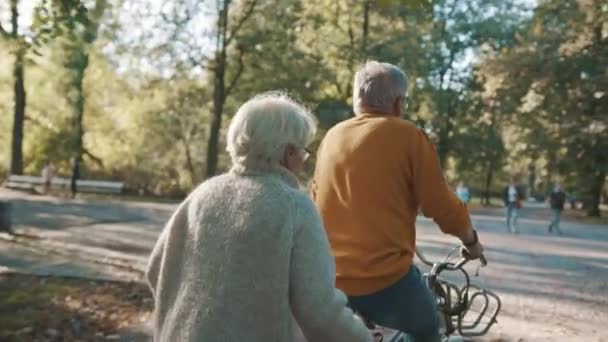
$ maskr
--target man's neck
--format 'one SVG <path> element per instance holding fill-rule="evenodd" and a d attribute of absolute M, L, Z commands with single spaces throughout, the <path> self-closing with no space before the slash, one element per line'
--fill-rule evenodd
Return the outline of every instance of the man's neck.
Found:
<path fill-rule="evenodd" d="M 365 115 L 370 116 L 375 116 L 394 117 L 398 117 L 400 116 L 393 114 L 395 113 L 388 113 L 376 111 L 371 111 L 365 110 L 355 115 L 357 116 L 361 116 Z"/>

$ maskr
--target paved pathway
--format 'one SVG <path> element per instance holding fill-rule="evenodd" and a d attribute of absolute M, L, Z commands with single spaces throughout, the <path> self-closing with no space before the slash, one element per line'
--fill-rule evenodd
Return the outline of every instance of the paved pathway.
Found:
<path fill-rule="evenodd" d="M 507 234 L 500 210 L 483 210 L 473 217 L 491 264 L 482 270 L 476 281 L 497 292 L 503 300 L 503 311 L 487 340 L 522 341 L 608 341 L 608 241 L 608 226 L 590 225 L 567 222 L 563 224 L 564 236 L 547 234 L 542 209 L 529 210 L 520 221 L 521 234 L 515 235 Z M 112 277 L 122 279 L 140 278 L 149 252 L 175 204 L 143 203 L 112 201 L 84 201 L 25 195 L 0 189 L 0 199 L 9 198 L 13 204 L 14 224 L 17 231 L 27 237 L 17 237 L 17 241 L 9 241 L 5 235 L 0 236 L 0 264 L 26 271 L 67 273 L 73 275 Z M 420 219 L 418 237 L 419 245 L 428 257 L 435 259 L 443 257 L 455 246 L 456 240 L 440 233 L 430 220 Z"/>

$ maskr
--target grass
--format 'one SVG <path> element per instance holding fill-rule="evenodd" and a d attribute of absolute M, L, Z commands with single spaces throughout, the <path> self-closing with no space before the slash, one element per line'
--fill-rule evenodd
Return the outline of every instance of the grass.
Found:
<path fill-rule="evenodd" d="M 124 328 L 138 325 L 147 320 L 152 310 L 152 302 L 150 293 L 144 285 L 136 283 L 109 282 L 67 278 L 41 277 L 17 274 L 0 274 L 0 340 L 8 342 L 33 341 L 88 341 L 103 340 Z"/>

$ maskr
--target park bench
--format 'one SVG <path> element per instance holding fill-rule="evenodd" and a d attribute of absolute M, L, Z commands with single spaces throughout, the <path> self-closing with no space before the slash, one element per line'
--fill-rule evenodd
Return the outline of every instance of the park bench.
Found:
<path fill-rule="evenodd" d="M 124 182 L 92 180 L 77 180 L 76 184 L 77 186 L 78 192 L 110 194 L 121 194 L 124 189 Z M 5 187 L 14 189 L 27 190 L 33 190 L 38 186 L 44 186 L 43 177 L 22 175 L 10 175 L 4 184 Z M 70 179 L 58 177 L 53 177 L 50 188 L 69 189 L 70 185 Z"/>

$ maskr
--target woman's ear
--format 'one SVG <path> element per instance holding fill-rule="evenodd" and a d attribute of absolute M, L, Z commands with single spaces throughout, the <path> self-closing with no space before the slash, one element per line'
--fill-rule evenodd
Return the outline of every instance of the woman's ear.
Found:
<path fill-rule="evenodd" d="M 285 156 L 293 157 L 297 152 L 294 146 L 292 145 L 287 145 L 285 148 Z"/>
<path fill-rule="evenodd" d="M 281 164 L 284 166 L 287 166 L 291 157 L 292 159 L 295 152 L 295 149 L 290 145 L 286 145 L 284 148 Z"/>

